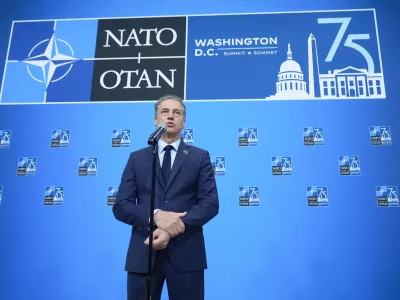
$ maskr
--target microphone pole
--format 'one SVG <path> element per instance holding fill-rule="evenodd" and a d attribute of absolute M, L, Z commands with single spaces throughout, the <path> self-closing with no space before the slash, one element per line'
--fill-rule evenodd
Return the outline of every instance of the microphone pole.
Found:
<path fill-rule="evenodd" d="M 150 213 L 149 240 L 148 263 L 148 269 L 146 279 L 146 300 L 151 300 L 152 275 L 152 256 L 153 248 L 152 250 L 153 243 L 154 221 L 155 184 L 156 172 L 156 163 L 157 149 L 158 141 L 162 134 L 166 129 L 166 125 L 162 123 L 158 125 L 156 130 L 152 133 L 148 140 L 148 145 L 153 145 L 152 154 L 152 186 L 151 190 Z"/>

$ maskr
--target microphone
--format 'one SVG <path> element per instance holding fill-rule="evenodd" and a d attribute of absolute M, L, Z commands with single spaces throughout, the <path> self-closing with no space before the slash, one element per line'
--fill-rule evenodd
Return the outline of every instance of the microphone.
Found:
<path fill-rule="evenodd" d="M 157 127 L 155 131 L 151 134 L 148 140 L 148 145 L 154 145 L 165 131 L 167 128 L 166 124 L 162 123 L 160 123 Z"/>

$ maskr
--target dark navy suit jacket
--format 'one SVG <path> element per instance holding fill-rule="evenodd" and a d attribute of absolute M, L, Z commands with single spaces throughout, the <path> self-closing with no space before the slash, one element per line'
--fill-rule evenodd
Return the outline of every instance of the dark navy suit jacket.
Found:
<path fill-rule="evenodd" d="M 187 212 L 187 215 L 181 218 L 185 225 L 185 232 L 170 240 L 167 249 L 170 260 L 175 269 L 179 271 L 192 271 L 203 270 L 207 268 L 206 252 L 203 231 L 203 226 L 219 213 L 219 199 L 213 169 L 208 151 L 188 145 L 181 141 L 169 177 L 168 182 L 164 182 L 158 156 L 156 155 L 157 160 L 155 208 L 176 212 Z M 149 224 L 151 191 L 152 167 L 152 146 L 131 153 L 129 159 L 123 172 L 119 189 L 113 209 L 113 213 L 116 219 L 132 226 L 131 237 L 126 259 L 125 270 L 131 272 L 147 273 L 148 260 L 148 246 L 144 244 L 149 234 L 148 228 Z M 155 250 L 153 249 L 153 262 L 155 257 Z"/>

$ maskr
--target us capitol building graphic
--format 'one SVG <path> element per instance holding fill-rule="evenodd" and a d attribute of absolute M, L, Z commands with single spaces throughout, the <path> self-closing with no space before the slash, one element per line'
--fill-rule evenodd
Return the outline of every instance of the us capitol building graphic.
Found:
<path fill-rule="evenodd" d="M 369 69 L 360 69 L 350 66 L 341 69 L 329 70 L 327 74 L 323 74 L 319 72 L 319 66 L 316 39 L 311 33 L 308 39 L 308 82 L 305 81 L 303 72 L 298 62 L 293 60 L 291 48 L 289 42 L 287 53 L 287 60 L 281 64 L 278 76 L 278 82 L 276 82 L 276 94 L 265 98 L 269 100 L 292 100 L 315 99 L 340 99 L 363 98 L 382 98 L 386 97 L 383 81 L 383 73 L 374 73 L 373 66 L 368 65 Z"/>

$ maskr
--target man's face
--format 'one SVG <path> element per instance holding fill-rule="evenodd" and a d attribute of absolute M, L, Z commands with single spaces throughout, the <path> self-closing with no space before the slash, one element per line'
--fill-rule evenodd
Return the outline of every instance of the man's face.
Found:
<path fill-rule="evenodd" d="M 155 120 L 155 124 L 157 127 L 160 123 L 164 123 L 167 125 L 167 129 L 166 133 L 169 134 L 176 135 L 180 134 L 185 125 L 183 114 L 183 108 L 179 102 L 175 100 L 168 99 L 160 103 Z"/>

